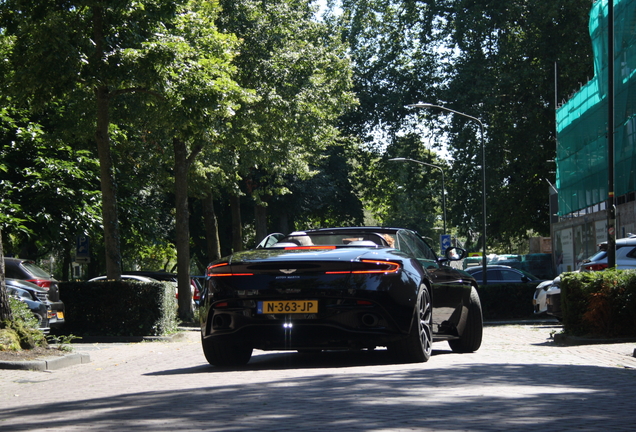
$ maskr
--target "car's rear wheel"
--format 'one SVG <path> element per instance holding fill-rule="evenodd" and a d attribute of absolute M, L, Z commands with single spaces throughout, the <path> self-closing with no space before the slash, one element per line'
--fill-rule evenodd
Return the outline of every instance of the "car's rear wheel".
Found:
<path fill-rule="evenodd" d="M 419 295 L 413 323 L 408 337 L 392 344 L 388 348 L 398 360 L 406 363 L 425 362 L 430 358 L 432 350 L 432 306 L 430 292 L 427 287 L 423 285 Z"/>
<path fill-rule="evenodd" d="M 252 354 L 252 348 L 247 348 L 234 345 L 216 340 L 213 338 L 202 338 L 202 346 L 206 359 L 211 365 L 220 366 L 241 366 L 248 363 Z"/>
<path fill-rule="evenodd" d="M 448 341 L 453 352 L 462 353 L 468 353 L 473 352 L 479 349 L 481 345 L 483 333 L 483 321 L 482 310 L 478 293 L 475 287 L 472 287 L 468 307 L 466 324 L 463 333 L 459 339 L 451 340 Z"/>

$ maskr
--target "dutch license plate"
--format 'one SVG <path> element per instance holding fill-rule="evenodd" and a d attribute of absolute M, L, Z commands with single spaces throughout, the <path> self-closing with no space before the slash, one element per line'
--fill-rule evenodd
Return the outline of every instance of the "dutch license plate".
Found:
<path fill-rule="evenodd" d="M 305 313 L 318 313 L 318 300 L 295 300 L 293 301 L 259 301 L 257 307 L 257 314 L 282 314 Z"/>
<path fill-rule="evenodd" d="M 57 318 L 60 319 L 64 319 L 64 312 L 58 311 L 57 314 Z"/>

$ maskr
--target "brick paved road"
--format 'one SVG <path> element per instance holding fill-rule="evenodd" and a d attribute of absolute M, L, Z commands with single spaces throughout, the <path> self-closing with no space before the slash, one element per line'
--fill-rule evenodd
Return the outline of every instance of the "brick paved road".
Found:
<path fill-rule="evenodd" d="M 59 431 L 162 431 L 185 430 L 227 431 L 400 431 L 423 430 L 450 431 L 542 431 L 585 430 L 633 431 L 636 423 L 636 360 L 632 356 L 636 343 L 567 347 L 555 346 L 549 336 L 559 328 L 548 325 L 521 326 L 486 326 L 484 344 L 478 353 L 461 355 L 451 353 L 446 343 L 435 343 L 433 357 L 425 364 L 391 364 L 384 351 L 348 353 L 328 353 L 317 356 L 304 356 L 295 353 L 257 352 L 248 366 L 241 370 L 220 370 L 207 365 L 201 351 L 197 332 L 189 332 L 182 342 L 161 343 L 78 345 L 77 351 L 90 353 L 92 362 L 50 372 L 0 370 L 0 430 Z"/>

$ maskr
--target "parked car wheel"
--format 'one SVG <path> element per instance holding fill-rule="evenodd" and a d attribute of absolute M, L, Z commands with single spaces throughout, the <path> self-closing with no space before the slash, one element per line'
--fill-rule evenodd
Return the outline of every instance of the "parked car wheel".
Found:
<path fill-rule="evenodd" d="M 471 292 L 468 309 L 468 313 L 466 325 L 466 329 L 460 339 L 450 340 L 448 342 L 453 352 L 462 353 L 468 353 L 476 351 L 480 348 L 483 335 L 483 319 L 482 310 L 479 297 L 477 290 L 473 287 Z"/>
<path fill-rule="evenodd" d="M 422 286 L 420 292 L 417 309 L 415 312 L 414 321 L 409 336 L 405 339 L 396 342 L 388 347 L 397 359 L 406 363 L 425 362 L 429 360 L 432 350 L 432 304 L 429 290 L 426 286 Z"/>
<path fill-rule="evenodd" d="M 234 345 L 211 338 L 202 338 L 202 346 L 206 359 L 211 365 L 220 366 L 242 366 L 248 363 L 251 357 L 253 349 Z"/>

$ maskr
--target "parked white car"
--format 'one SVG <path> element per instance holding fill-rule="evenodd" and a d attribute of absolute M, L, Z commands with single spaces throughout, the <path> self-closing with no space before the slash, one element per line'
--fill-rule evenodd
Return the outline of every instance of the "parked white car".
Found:
<path fill-rule="evenodd" d="M 533 296 L 533 305 L 535 314 L 539 314 L 546 313 L 559 318 L 561 317 L 560 308 L 560 276 L 551 281 L 544 282 L 538 285 Z M 554 297 L 557 293 L 558 297 Z"/>

